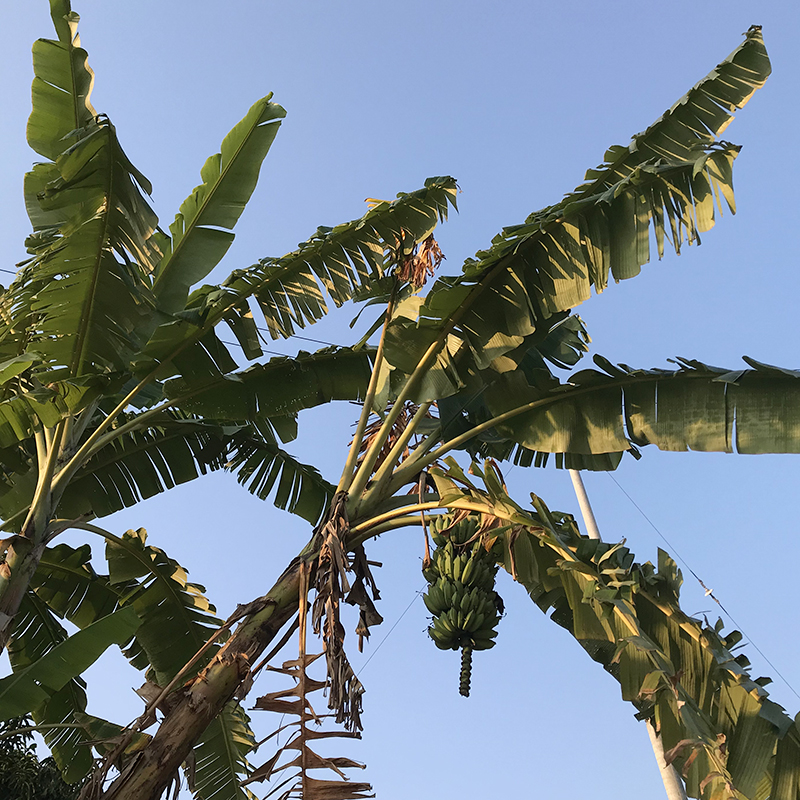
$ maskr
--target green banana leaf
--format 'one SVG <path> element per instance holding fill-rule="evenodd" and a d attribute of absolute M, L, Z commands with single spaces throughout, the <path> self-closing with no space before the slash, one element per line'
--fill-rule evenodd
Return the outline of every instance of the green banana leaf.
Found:
<path fill-rule="evenodd" d="M 170 228 L 171 237 L 159 240 L 164 254 L 155 271 L 153 289 L 159 309 L 170 313 L 182 310 L 185 305 L 189 288 L 207 276 L 226 253 L 234 238 L 232 230 L 256 187 L 261 165 L 274 140 L 286 111 L 280 106 L 271 102 L 271 94 L 255 103 L 244 117 L 223 140 L 220 152 L 210 157 L 201 169 L 202 182 L 183 203 Z"/>
<path fill-rule="evenodd" d="M 255 795 L 239 784 L 251 770 L 246 757 L 256 744 L 248 716 L 237 702 L 232 701 L 226 705 L 205 731 L 193 749 L 194 763 L 192 774 L 195 796 L 201 800 L 255 800 Z"/>
<path fill-rule="evenodd" d="M 153 678 L 159 686 L 165 686 L 206 642 L 209 636 L 222 622 L 214 616 L 214 608 L 203 595 L 204 588 L 188 581 L 186 571 L 160 549 L 146 544 L 146 531 L 127 531 L 120 540 L 107 540 L 106 550 L 111 584 L 125 592 L 125 603 L 135 608 L 142 621 L 135 637 L 135 645 L 125 654 L 138 669 L 151 668 Z M 232 702 L 212 721 L 194 748 L 194 766 L 190 772 L 197 796 L 210 799 L 235 797 L 252 798 L 248 792 L 237 788 L 247 769 L 246 755 L 256 743 L 247 716 L 237 703 Z M 191 677 L 212 658 L 220 645 L 215 644 L 186 676 Z"/>
<path fill-rule="evenodd" d="M 250 300 L 260 311 L 272 338 L 289 337 L 298 329 L 315 322 L 328 313 L 324 293 L 338 306 L 382 276 L 391 264 L 391 251 L 400 243 L 409 248 L 426 238 L 439 221 L 446 218 L 449 206 L 455 207 L 456 185 L 453 178 L 428 178 L 423 189 L 407 194 L 401 193 L 393 203 L 381 202 L 359 219 L 330 228 L 321 228 L 296 250 L 280 258 L 263 259 L 252 267 L 235 271 L 219 286 L 205 286 L 193 291 L 185 310 L 157 328 L 141 355 L 131 366 L 140 374 L 156 371 L 160 380 L 179 375 L 188 381 L 191 375 L 188 368 L 205 370 L 205 375 L 233 372 L 235 361 L 217 338 L 209 348 L 201 343 L 208 332 L 222 321 L 226 321 L 248 357 L 260 355 L 251 315 Z"/>
<path fill-rule="evenodd" d="M 431 470 L 443 505 L 479 507 L 502 523 L 503 565 L 528 592 L 534 602 L 555 622 L 567 629 L 620 684 L 623 698 L 636 706 L 638 719 L 653 719 L 667 751 L 675 748 L 675 765 L 684 772 L 689 796 L 700 798 L 707 784 L 718 798 L 774 798 L 798 800 L 796 778 L 800 771 L 800 727 L 766 694 L 765 679 L 752 679 L 745 656 L 731 651 L 743 637 L 735 630 L 723 636 L 721 621 L 713 627 L 682 612 L 679 599 L 682 577 L 674 561 L 662 550 L 656 564 L 638 564 L 625 544 L 603 542 L 582 537 L 570 515 L 551 513 L 539 497 L 531 495 L 535 511 L 522 510 L 506 493 L 492 466 L 472 465 L 469 472 L 485 482 L 482 489 L 449 458 L 443 468 Z"/>
<path fill-rule="evenodd" d="M 59 421 L 71 415 L 78 413 L 97 397 L 100 390 L 98 383 L 66 381 L 52 381 L 49 385 L 26 390 L 19 388 L 6 392 L 8 396 L 0 401 L 0 448 L 9 448 L 23 443 L 32 437 L 35 430 L 43 426 L 51 428 Z"/>
<path fill-rule="evenodd" d="M 14 634 L 8 649 L 10 662 L 15 672 L 26 669 L 68 638 L 67 633 L 44 602 L 30 591 L 22 602 L 16 620 Z M 80 780 L 91 770 L 93 763 L 85 732 L 78 728 L 53 728 L 42 731 L 45 741 L 66 780 L 71 783 Z M 85 710 L 87 701 L 85 691 L 86 685 L 82 678 L 76 676 L 67 682 L 60 690 L 50 693 L 45 692 L 46 698 L 39 706 L 31 711 L 35 724 L 72 724 L 76 722 L 74 715 Z"/>
<path fill-rule="evenodd" d="M 346 348 L 328 347 L 311 354 L 301 350 L 295 358 L 275 357 L 262 364 L 257 364 L 237 373 L 219 376 L 215 379 L 204 382 L 182 378 L 167 381 L 164 388 L 166 398 L 174 405 L 189 413 L 200 415 L 208 419 L 235 421 L 253 421 L 289 414 L 337 400 L 359 401 L 363 399 L 369 382 L 374 353 L 372 349 L 353 350 Z"/>
<path fill-rule="evenodd" d="M 27 134 L 28 141 L 33 150 L 51 161 L 55 161 L 62 152 L 78 140 L 78 131 L 91 123 L 97 114 L 89 101 L 95 77 L 88 65 L 87 52 L 80 47 L 80 40 L 77 33 L 78 15 L 72 11 L 69 0 L 51 0 L 51 14 L 58 40 L 39 39 L 33 45 L 34 80 L 32 87 L 32 112 L 28 121 Z"/>
<path fill-rule="evenodd" d="M 135 634 L 135 646 L 125 653 L 137 669 L 152 668 L 155 683 L 165 687 L 202 647 L 210 636 L 222 623 L 215 615 L 215 607 L 205 598 L 203 586 L 189 582 L 187 572 L 159 548 L 147 545 L 147 531 L 140 529 L 127 531 L 122 537 L 107 540 L 106 547 L 110 585 L 125 592 L 124 607 L 135 610 L 141 622 Z M 203 667 L 216 651 L 217 645 L 209 648 L 205 659 L 198 662 L 189 677 Z"/>
<path fill-rule="evenodd" d="M 208 637 L 222 623 L 213 615 L 214 609 L 203 595 L 203 588 L 188 581 L 185 570 L 161 550 L 146 543 L 146 532 L 141 529 L 107 541 L 106 551 L 110 577 L 95 574 L 89 563 L 90 553 L 88 545 L 75 550 L 62 544 L 45 553 L 34 581 L 35 599 L 40 605 L 44 599 L 51 608 L 77 624 L 84 623 L 115 602 L 123 603 L 128 610 L 135 609 L 142 622 L 124 653 L 137 669 L 152 668 L 152 678 L 163 687 L 205 643 Z M 248 769 L 245 757 L 255 744 L 248 717 L 236 703 L 231 703 L 204 733 L 195 747 L 193 777 L 198 797 L 253 797 L 247 791 L 236 788 Z M 84 728 L 68 731 L 74 742 L 73 746 L 88 756 L 88 748 L 79 742 L 114 737 L 120 728 L 84 714 L 85 697 L 63 720 L 80 723 Z M 132 753 L 150 738 L 140 736 L 131 746 Z M 218 648 L 216 644 L 191 674 L 201 668 Z M 42 636 L 47 635 L 32 620 L 29 628 Z M 81 776 L 92 766 L 90 760 Z"/>
<path fill-rule="evenodd" d="M 107 576 L 97 575 L 91 564 L 91 549 L 88 543 L 74 549 L 65 543 L 45 549 L 30 586 L 37 598 L 46 604 L 59 618 L 65 618 L 81 630 L 119 609 L 120 594 L 109 583 Z"/>
<path fill-rule="evenodd" d="M 244 439 L 226 465 L 226 469 L 236 474 L 238 482 L 262 500 L 267 500 L 274 490 L 273 503 L 277 508 L 286 510 L 301 517 L 313 525 L 317 524 L 328 507 L 335 492 L 335 487 L 323 478 L 315 467 L 298 462 L 275 444 L 263 439 Z"/>
<path fill-rule="evenodd" d="M 97 621 L 51 648 L 45 655 L 11 675 L 0 680 L 0 721 L 22 715 L 38 708 L 54 693 L 60 690 L 94 663 L 111 644 L 123 644 L 129 640 L 142 622 L 132 607 L 121 609 Z"/>
<path fill-rule="evenodd" d="M 746 357 L 747 369 L 729 370 L 679 358 L 678 370 L 634 370 L 597 356 L 594 361 L 602 370 L 583 370 L 571 376 L 568 383 L 546 391 L 530 386 L 519 372 L 501 375 L 481 393 L 480 406 L 464 416 L 461 446 L 498 457 L 509 456 L 515 444 L 519 446 L 514 455 L 517 461 L 530 464 L 533 454 L 559 454 L 559 466 L 605 469 L 615 468 L 622 452 L 650 444 L 667 451 L 688 451 L 755 453 L 800 453 L 800 372 L 775 368 Z M 472 443 L 469 432 L 476 424 L 490 425 L 492 418 L 498 421 L 490 427 L 484 445 Z M 537 465 L 546 463 L 545 457 L 537 457 Z"/>
<path fill-rule="evenodd" d="M 386 359 L 398 369 L 409 374 L 432 346 L 445 361 L 464 347 L 470 355 L 461 359 L 466 368 L 485 369 L 491 361 L 517 348 L 555 314 L 569 310 L 589 298 L 592 287 L 598 292 L 605 290 L 610 272 L 617 281 L 635 276 L 650 257 L 650 230 L 652 226 L 660 258 L 667 238 L 678 253 L 684 240 L 699 243 L 700 234 L 715 224 L 715 202 L 721 215 L 723 198 L 733 212 L 732 163 L 739 148 L 713 140 L 730 121 L 733 108 L 742 106 L 769 75 L 770 67 L 759 29 L 753 28 L 743 44 L 644 133 L 636 136 L 628 147 L 613 147 L 606 153 L 606 163 L 587 173 L 587 181 L 558 203 L 530 215 L 523 224 L 503 229 L 488 248 L 465 262 L 461 276 L 438 278 L 415 317 L 394 319 L 386 334 Z"/>
<path fill-rule="evenodd" d="M 89 101 L 93 78 L 77 36 L 77 19 L 66 0 L 54 0 L 51 9 L 58 41 L 39 40 L 34 47 L 33 105 L 28 128 L 29 144 L 51 162 L 35 166 L 25 181 L 26 205 L 35 231 L 26 244 L 34 257 L 24 265 L 1 300 L 0 351 L 10 357 L 18 355 L 23 347 L 39 352 L 45 361 L 48 382 L 69 376 L 96 375 L 124 368 L 143 343 L 136 334 L 137 325 L 154 306 L 149 276 L 161 256 L 152 237 L 157 220 L 141 193 L 152 191 L 149 182 L 128 162 L 109 119 L 96 114 Z"/>

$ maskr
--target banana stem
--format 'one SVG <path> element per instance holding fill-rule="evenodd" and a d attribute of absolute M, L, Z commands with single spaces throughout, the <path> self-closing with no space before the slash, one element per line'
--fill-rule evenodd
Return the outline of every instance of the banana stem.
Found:
<path fill-rule="evenodd" d="M 474 511 L 485 514 L 486 506 L 466 498 L 462 498 L 443 505 L 441 500 L 419 503 L 415 503 L 383 513 L 352 526 L 350 530 L 351 536 L 369 538 L 378 534 L 373 532 L 384 523 L 421 511 L 426 511 L 444 508 L 454 508 Z"/>
<path fill-rule="evenodd" d="M 426 416 L 432 404 L 431 402 L 425 402 L 419 408 L 391 449 L 381 466 L 374 475 L 372 483 L 364 495 L 364 502 L 369 502 L 368 498 L 374 498 L 377 503 L 386 494 L 383 490 L 391 478 L 394 468 L 418 427 Z M 352 511 L 356 512 L 359 506 L 356 499 L 356 506 Z"/>
<path fill-rule="evenodd" d="M 514 255 L 510 255 L 498 262 L 483 279 L 474 286 L 461 305 L 451 316 L 442 330 L 423 355 L 418 365 L 407 379 L 403 388 L 363 460 L 362 464 L 351 485 L 349 493 L 352 498 L 361 494 L 366 486 L 379 453 L 404 405 L 411 397 L 423 375 L 427 372 L 432 361 L 445 345 L 451 330 L 457 325 L 461 318 L 470 308 L 474 301 L 492 281 L 495 275 L 507 267 Z"/>
<path fill-rule="evenodd" d="M 419 473 L 425 467 L 420 465 L 422 458 L 439 440 L 442 428 L 438 426 L 433 432 L 424 438 L 422 442 L 418 444 L 410 455 L 392 474 L 388 483 L 388 487 L 383 492 L 385 496 L 390 497 L 400 488 L 409 482 L 413 476 Z M 380 498 L 374 498 L 371 486 L 367 491 L 360 509 L 369 511 L 375 502 L 380 502 Z"/>
<path fill-rule="evenodd" d="M 392 317 L 398 285 L 398 281 L 396 280 L 388 302 L 383 326 L 369 384 L 348 456 L 336 492 L 348 491 L 356 471 L 356 466 L 361 445 L 376 394 L 380 370 L 382 364 L 386 333 Z"/>
<path fill-rule="evenodd" d="M 36 489 L 26 518 L 21 529 L 22 535 L 32 539 L 32 543 L 39 544 L 40 539 L 44 534 L 47 523 L 45 519 L 50 512 L 50 501 L 54 483 L 53 476 L 63 433 L 65 421 L 57 423 L 55 430 L 49 436 L 45 428 L 43 435 L 45 442 L 45 457 L 43 462 L 39 460 L 39 472 Z M 41 453 L 41 437 L 36 436 L 37 453 Z M 29 527 L 33 523 L 33 537 L 29 533 Z"/>

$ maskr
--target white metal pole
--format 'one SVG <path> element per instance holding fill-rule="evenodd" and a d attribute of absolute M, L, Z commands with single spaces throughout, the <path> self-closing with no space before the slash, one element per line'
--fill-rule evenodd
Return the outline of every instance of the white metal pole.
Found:
<path fill-rule="evenodd" d="M 570 469 L 569 472 L 578 501 L 583 518 L 587 534 L 590 539 L 601 540 L 601 538 L 595 517 L 579 471 Z"/>
<path fill-rule="evenodd" d="M 646 725 L 668 800 L 688 800 L 683 782 L 674 766 L 665 764 L 664 751 L 662 742 L 652 723 L 648 719 Z M 569 470 L 570 475 L 584 522 L 587 535 L 591 539 L 601 540 L 599 530 L 580 472 L 576 470 Z"/>
<path fill-rule="evenodd" d="M 661 737 L 656 731 L 652 721 L 648 720 L 646 725 L 654 753 L 666 792 L 667 796 L 670 800 L 687 800 L 687 796 L 684 784 L 679 775 L 674 765 L 667 765 L 664 756 L 664 751 Z"/>

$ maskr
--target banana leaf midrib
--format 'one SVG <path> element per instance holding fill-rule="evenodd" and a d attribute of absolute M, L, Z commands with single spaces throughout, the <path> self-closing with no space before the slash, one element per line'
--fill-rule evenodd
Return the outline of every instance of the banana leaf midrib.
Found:
<path fill-rule="evenodd" d="M 103 258 L 107 251 L 108 232 L 112 210 L 112 205 L 109 201 L 112 196 L 116 157 L 113 146 L 114 141 L 110 126 L 108 124 L 102 131 L 107 140 L 105 146 L 110 149 L 107 177 L 104 196 L 103 224 L 102 233 L 92 272 L 91 287 L 81 313 L 81 321 L 73 351 L 73 360 L 70 366 L 70 375 L 74 377 L 81 374 L 81 369 L 85 359 L 89 341 L 89 328 L 93 321 L 93 311 L 96 300 Z"/>

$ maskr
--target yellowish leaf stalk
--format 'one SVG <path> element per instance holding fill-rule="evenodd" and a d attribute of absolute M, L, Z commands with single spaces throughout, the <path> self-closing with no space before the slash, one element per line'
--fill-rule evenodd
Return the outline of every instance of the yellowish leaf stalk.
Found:
<path fill-rule="evenodd" d="M 395 283 L 385 314 L 385 318 L 367 391 L 350 449 L 336 492 L 349 491 L 355 473 L 358 456 L 375 397 L 385 346 L 385 336 L 394 311 L 397 283 Z"/>

